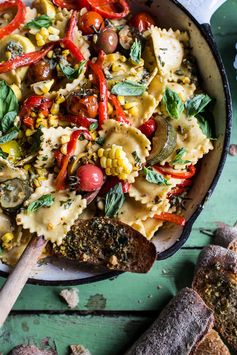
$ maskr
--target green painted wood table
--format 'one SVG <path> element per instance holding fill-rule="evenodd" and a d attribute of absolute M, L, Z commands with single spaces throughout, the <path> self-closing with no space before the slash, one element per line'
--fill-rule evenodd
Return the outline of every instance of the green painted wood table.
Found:
<path fill-rule="evenodd" d="M 62 287 L 51 287 L 27 285 L 23 291 L 5 325 L 0 331 L 0 350 L 4 355 L 15 346 L 22 343 L 42 344 L 48 338 L 49 343 L 57 348 L 59 355 L 68 354 L 69 344 L 82 344 L 90 350 L 93 355 L 112 355 L 121 354 L 152 321 L 159 313 L 162 308 L 177 291 L 183 287 L 190 285 L 196 260 L 201 248 L 210 242 L 211 238 L 201 233 L 201 229 L 214 229 L 217 221 L 221 220 L 233 225 L 237 219 L 237 198 L 236 169 L 237 157 L 228 156 L 224 172 L 212 197 L 207 203 L 203 212 L 194 225 L 190 238 L 183 248 L 172 258 L 157 263 L 148 275 L 134 275 L 126 273 L 113 280 L 109 280 L 87 285 L 78 286 L 80 301 L 76 310 L 70 311 L 67 306 L 59 297 Z M 231 86 L 234 108 L 234 121 L 237 119 L 237 88 L 236 73 L 233 67 L 233 63 L 235 55 L 235 44 L 237 40 L 237 0 L 228 0 L 215 14 L 212 19 L 212 26 L 216 41 L 223 58 L 227 71 Z M 231 141 L 237 143 L 237 123 L 235 122 Z M 4 279 L 0 279 L 0 283 L 4 283 Z"/>

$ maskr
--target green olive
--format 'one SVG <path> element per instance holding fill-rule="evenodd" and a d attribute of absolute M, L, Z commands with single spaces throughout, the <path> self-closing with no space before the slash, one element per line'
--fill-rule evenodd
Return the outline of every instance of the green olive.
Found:
<path fill-rule="evenodd" d="M 110 54 L 115 52 L 117 48 L 118 44 L 118 36 L 116 32 L 112 29 L 107 29 L 103 31 L 101 31 L 95 44 L 95 50 L 98 51 L 103 50 L 106 54 Z"/>
<path fill-rule="evenodd" d="M 148 158 L 148 163 L 152 165 L 159 163 L 168 158 L 173 152 L 176 146 L 177 135 L 175 129 L 164 117 L 158 116 L 155 118 L 157 125 L 157 127 L 155 135 L 152 140 L 152 150 Z"/>

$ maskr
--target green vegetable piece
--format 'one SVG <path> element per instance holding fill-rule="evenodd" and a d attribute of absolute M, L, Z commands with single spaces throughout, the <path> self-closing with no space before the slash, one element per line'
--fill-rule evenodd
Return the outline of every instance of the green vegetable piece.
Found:
<path fill-rule="evenodd" d="M 167 180 L 160 174 L 151 169 L 144 167 L 144 172 L 146 180 L 151 183 L 161 185 L 169 185 Z"/>
<path fill-rule="evenodd" d="M 141 42 L 136 39 L 135 40 L 132 46 L 131 47 L 130 54 L 130 58 L 133 64 L 139 64 L 141 60 L 141 53 L 142 49 Z"/>
<path fill-rule="evenodd" d="M 98 127 L 98 122 L 94 122 L 89 126 L 89 130 L 91 131 L 95 131 Z"/>
<path fill-rule="evenodd" d="M 6 82 L 4 80 L 0 80 L 0 130 L 4 132 L 4 133 L 13 125 L 16 115 L 18 111 L 18 101 L 13 91 L 10 86 L 8 86 Z M 15 112 L 15 117 L 13 118 L 14 115 L 10 112 Z"/>
<path fill-rule="evenodd" d="M 140 96 L 144 93 L 146 89 L 145 85 L 137 83 L 136 82 L 127 80 L 116 84 L 113 87 L 111 93 L 120 96 Z"/>
<path fill-rule="evenodd" d="M 105 216 L 112 217 L 116 215 L 123 205 L 125 200 L 125 198 L 124 194 L 122 190 L 122 185 L 123 184 L 119 183 L 109 190 L 110 191 L 106 194 L 105 203 Z"/>
<path fill-rule="evenodd" d="M 15 41 L 12 41 L 8 42 L 8 43 L 6 47 L 6 51 L 9 51 L 11 54 L 11 59 L 15 59 L 17 57 L 22 55 L 23 53 L 23 48 L 21 44 Z"/>
<path fill-rule="evenodd" d="M 8 155 L 8 154 L 3 151 L 1 147 L 0 148 L 0 157 L 4 159 L 7 159 Z"/>
<path fill-rule="evenodd" d="M 59 66 L 62 72 L 65 76 L 67 79 L 72 80 L 78 78 L 82 71 L 86 63 L 86 61 L 82 61 L 84 62 L 81 62 L 78 68 L 76 69 L 72 67 L 69 65 L 65 65 L 61 63 L 59 63 Z"/>
<path fill-rule="evenodd" d="M 173 162 L 173 165 L 180 164 L 187 164 L 191 162 L 188 160 L 184 160 L 182 159 L 185 153 L 187 152 L 185 148 L 183 147 L 181 148 L 176 150 L 176 154 L 175 158 Z"/>
<path fill-rule="evenodd" d="M 17 115 L 17 112 L 15 111 L 11 111 L 7 113 L 6 113 L 2 119 L 1 124 L 1 126 L 3 133 L 7 132 L 12 126 L 13 125 Z"/>
<path fill-rule="evenodd" d="M 11 131 L 4 135 L 0 137 L 0 144 L 3 144 L 8 142 L 14 139 L 18 136 L 19 130 L 17 127 L 14 127 Z"/>
<path fill-rule="evenodd" d="M 199 113 L 196 117 L 198 122 L 198 124 L 203 133 L 207 138 L 211 139 L 215 139 L 214 136 L 212 128 L 207 118 L 200 114 Z"/>
<path fill-rule="evenodd" d="M 44 207 L 50 207 L 54 202 L 54 198 L 51 194 L 47 194 L 42 196 L 37 200 L 35 201 L 30 203 L 27 209 L 27 212 L 35 212 L 41 208 Z"/>
<path fill-rule="evenodd" d="M 163 102 L 170 117 L 174 119 L 179 119 L 179 118 L 182 113 L 184 109 L 184 106 L 180 97 L 177 93 L 172 90 L 168 88 L 166 88 L 163 98 Z"/>
<path fill-rule="evenodd" d="M 188 116 L 195 116 L 200 113 L 203 112 L 206 107 L 212 100 L 208 95 L 202 94 L 198 94 L 200 95 L 196 95 L 191 99 L 186 101 L 185 106 L 187 113 Z"/>
<path fill-rule="evenodd" d="M 27 29 L 34 28 L 47 28 L 52 25 L 52 19 L 47 15 L 42 15 L 27 23 L 27 24 L 23 27 Z"/>

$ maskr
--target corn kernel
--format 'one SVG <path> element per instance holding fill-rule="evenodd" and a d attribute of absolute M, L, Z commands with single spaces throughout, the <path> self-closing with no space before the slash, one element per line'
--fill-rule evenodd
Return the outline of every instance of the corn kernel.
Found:
<path fill-rule="evenodd" d="M 40 176 L 39 178 L 38 176 L 38 181 L 44 181 L 48 179 L 45 177 Z"/>
<path fill-rule="evenodd" d="M 50 60 L 53 56 L 54 52 L 52 50 L 47 53 L 47 56 Z"/>
<path fill-rule="evenodd" d="M 54 103 L 51 108 L 50 112 L 55 115 L 59 113 L 59 105 L 60 104 Z"/>
<path fill-rule="evenodd" d="M 127 110 L 128 110 L 134 107 L 134 103 L 129 102 L 124 104 L 124 109 Z"/>
<path fill-rule="evenodd" d="M 38 47 L 45 45 L 45 41 L 42 39 L 43 40 L 38 40 L 37 42 L 37 46 L 40 46 Z"/>
<path fill-rule="evenodd" d="M 124 96 L 119 96 L 117 97 L 121 105 L 124 105 L 125 104 L 125 100 Z"/>
<path fill-rule="evenodd" d="M 36 187 L 40 187 L 41 185 L 41 184 L 38 179 L 34 179 L 33 182 L 34 186 Z"/>
<path fill-rule="evenodd" d="M 23 170 L 29 171 L 31 169 L 31 165 L 29 164 L 25 164 L 23 168 L 25 169 Z"/>
<path fill-rule="evenodd" d="M 29 115 L 33 118 L 36 118 L 37 116 L 38 115 L 34 112 L 31 112 L 31 115 Z"/>
<path fill-rule="evenodd" d="M 26 129 L 25 133 L 26 137 L 28 137 L 32 136 L 35 132 L 35 130 L 30 129 Z"/>
<path fill-rule="evenodd" d="M 10 51 L 6 51 L 5 55 L 6 57 L 6 59 L 10 60 L 12 55 L 11 56 L 11 52 Z"/>
<path fill-rule="evenodd" d="M 45 28 L 43 28 L 45 27 L 41 28 L 40 33 L 44 39 L 47 39 L 49 35 L 49 31 Z"/>
<path fill-rule="evenodd" d="M 49 26 L 48 31 L 50 34 L 59 35 L 60 32 L 59 29 L 55 28 L 56 27 Z"/>
<path fill-rule="evenodd" d="M 109 102 L 108 104 L 108 115 L 112 115 L 113 111 L 113 107 Z"/>
<path fill-rule="evenodd" d="M 101 147 L 98 151 L 98 157 L 101 158 L 102 158 L 104 153 L 104 149 L 102 148 Z"/>
<path fill-rule="evenodd" d="M 124 56 L 121 56 L 120 59 L 120 61 L 125 63 L 127 60 L 128 59 Z"/>
<path fill-rule="evenodd" d="M 14 237 L 13 233 L 9 232 L 8 232 L 4 234 L 1 238 L 4 243 L 9 243 L 12 239 L 13 241 Z"/>
<path fill-rule="evenodd" d="M 112 165 L 114 168 L 118 167 L 118 160 L 117 159 L 113 159 L 112 164 Z"/>
<path fill-rule="evenodd" d="M 66 57 L 70 54 L 70 52 L 67 48 L 66 50 L 63 50 L 62 53 L 63 56 Z"/>
<path fill-rule="evenodd" d="M 122 157 L 122 149 L 117 149 L 115 153 L 115 157 L 118 159 Z M 119 148 L 121 148 L 120 146 Z"/>
<path fill-rule="evenodd" d="M 111 169 L 110 168 L 106 168 L 105 171 L 107 176 L 108 174 L 108 176 L 113 175 L 111 173 Z"/>
<path fill-rule="evenodd" d="M 39 112 L 38 116 L 40 119 L 44 119 L 45 117 L 44 113 L 43 112 Z"/>
<path fill-rule="evenodd" d="M 137 116 L 138 112 L 138 108 L 136 106 L 132 107 L 129 111 L 129 115 L 130 114 L 134 116 Z"/>
<path fill-rule="evenodd" d="M 65 155 L 67 155 L 67 144 L 63 144 L 60 149 L 61 153 Z"/>
<path fill-rule="evenodd" d="M 56 104 L 60 104 L 64 102 L 65 101 L 65 97 L 59 94 L 56 99 L 56 101 L 55 99 Z"/>
<path fill-rule="evenodd" d="M 106 168 L 106 157 L 102 157 L 100 161 L 101 166 L 104 168 Z"/>
<path fill-rule="evenodd" d="M 117 64 L 113 64 L 112 66 L 112 70 L 113 72 L 117 72 L 121 70 L 121 65 Z"/>
<path fill-rule="evenodd" d="M 106 165 L 107 168 L 111 168 L 112 166 L 112 159 L 109 159 L 108 157 Z"/>
<path fill-rule="evenodd" d="M 120 179 L 122 180 L 126 180 L 128 176 L 127 174 L 123 173 L 122 172 L 119 176 Z"/>
<path fill-rule="evenodd" d="M 58 127 L 59 123 L 59 119 L 58 121 L 57 116 L 51 115 L 49 115 L 48 118 L 48 122 L 50 127 Z"/>
<path fill-rule="evenodd" d="M 70 140 L 70 136 L 68 135 L 62 135 L 60 139 L 62 145 L 63 144 L 68 143 Z"/>

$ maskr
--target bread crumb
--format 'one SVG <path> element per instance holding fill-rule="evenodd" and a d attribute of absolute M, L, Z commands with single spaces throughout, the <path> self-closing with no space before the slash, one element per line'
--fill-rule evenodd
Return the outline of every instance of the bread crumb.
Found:
<path fill-rule="evenodd" d="M 71 351 L 71 354 L 69 355 L 91 355 L 90 351 L 83 346 L 84 345 L 71 345 L 70 347 Z"/>
<path fill-rule="evenodd" d="M 76 288 L 73 288 L 69 289 L 64 289 L 60 292 L 60 296 L 65 300 L 68 305 L 69 308 L 72 309 L 76 308 L 79 302 L 79 297 L 78 292 L 79 292 Z"/>

